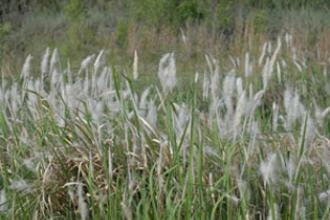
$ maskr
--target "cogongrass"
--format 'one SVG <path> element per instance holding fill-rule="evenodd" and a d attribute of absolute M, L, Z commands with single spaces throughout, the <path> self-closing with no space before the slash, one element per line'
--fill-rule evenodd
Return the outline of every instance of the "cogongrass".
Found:
<path fill-rule="evenodd" d="M 103 49 L 98 55 L 91 55 L 84 59 L 78 72 L 73 74 L 69 64 L 64 68 L 60 61 L 57 48 L 52 52 L 47 48 L 41 62 L 40 74 L 32 73 L 32 57 L 28 56 L 23 66 L 20 80 L 16 82 L 2 77 L 0 92 L 0 160 L 0 216 L 5 219 L 11 218 L 24 219 L 76 219 L 179 219 L 279 219 L 283 218 L 308 219 L 329 219 L 330 140 L 328 124 L 329 98 L 323 102 L 317 97 L 310 98 L 305 84 L 296 83 L 297 78 L 322 83 L 318 89 L 329 96 L 329 73 L 308 74 L 308 65 L 322 65 L 318 63 L 307 63 L 303 53 L 297 53 L 290 35 L 284 35 L 284 44 L 280 37 L 274 50 L 270 41 L 263 44 L 260 57 L 254 57 L 248 51 L 244 56 L 244 61 L 231 57 L 232 65 L 228 72 L 221 68 L 216 58 L 206 54 L 206 68 L 203 77 L 197 74 L 190 81 L 180 82 L 180 77 L 176 70 L 174 53 L 165 54 L 160 60 L 158 71 L 159 82 L 151 82 L 147 88 L 136 88 L 142 74 L 138 70 L 138 54 L 134 54 L 132 74 L 120 73 L 106 63 L 106 53 Z"/>

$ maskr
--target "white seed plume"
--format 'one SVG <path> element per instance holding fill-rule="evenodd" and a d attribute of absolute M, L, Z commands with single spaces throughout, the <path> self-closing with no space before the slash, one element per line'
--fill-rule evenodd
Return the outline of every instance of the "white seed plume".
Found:
<path fill-rule="evenodd" d="M 47 74 L 48 69 L 48 65 L 50 53 L 50 49 L 48 48 L 47 48 L 42 58 L 41 66 L 40 67 L 42 76 L 42 80 L 43 82 L 46 72 Z"/>
<path fill-rule="evenodd" d="M 241 76 L 240 78 L 239 76 L 236 80 L 236 88 L 238 97 L 240 97 L 242 95 L 243 91 L 243 84 Z"/>
<path fill-rule="evenodd" d="M 134 52 L 133 70 L 133 79 L 136 80 L 137 80 L 139 75 L 138 70 L 138 55 L 136 49 Z"/>
<path fill-rule="evenodd" d="M 267 57 L 266 63 L 263 69 L 263 80 L 264 90 L 267 86 L 268 82 L 271 78 L 273 70 L 273 67 L 276 60 L 278 54 L 281 48 L 281 41 L 279 37 L 278 41 L 277 46 L 273 54 L 270 59 Z"/>
<path fill-rule="evenodd" d="M 269 43 L 265 42 L 263 45 L 261 54 L 258 61 L 259 67 L 261 65 L 264 59 L 266 52 L 267 44 Z"/>
<path fill-rule="evenodd" d="M 95 54 L 93 54 L 89 56 L 84 59 L 81 63 L 80 69 L 79 71 L 79 75 L 82 71 L 86 70 L 87 70 L 87 69 L 89 65 L 93 60 L 95 56 Z"/>
<path fill-rule="evenodd" d="M 279 106 L 274 102 L 273 101 L 272 110 L 272 127 L 273 131 L 277 131 L 278 123 L 279 110 Z"/>
<path fill-rule="evenodd" d="M 263 89 L 266 89 L 268 84 L 268 80 L 269 81 L 271 77 L 270 64 L 270 60 L 268 56 L 266 59 L 266 62 L 263 67 L 262 74 Z"/>
<path fill-rule="evenodd" d="M 94 73 L 93 75 L 97 74 L 100 68 L 104 65 L 106 60 L 105 59 L 105 52 L 103 48 L 99 53 L 95 60 L 94 65 Z"/>
<path fill-rule="evenodd" d="M 274 64 L 279 53 L 282 45 L 281 38 L 278 38 L 277 46 L 271 58 L 270 64 L 271 66 L 270 71 L 274 70 L 273 69 Z"/>
<path fill-rule="evenodd" d="M 239 67 L 238 66 L 238 65 L 235 60 L 232 56 L 229 56 L 229 58 L 232 64 L 234 69 Z"/>
<path fill-rule="evenodd" d="M 112 146 L 112 142 L 111 140 L 107 141 L 109 142 L 108 145 L 108 173 L 111 180 L 113 176 L 113 169 L 112 150 L 111 151 Z"/>
<path fill-rule="evenodd" d="M 287 45 L 287 47 L 291 47 L 292 45 L 292 35 L 288 33 L 286 33 L 285 36 L 285 41 Z"/>
<path fill-rule="evenodd" d="M 195 74 L 194 82 L 197 83 L 199 79 L 199 73 L 197 71 Z"/>
<path fill-rule="evenodd" d="M 235 89 L 235 87 L 236 81 L 234 76 L 233 75 L 229 75 L 225 77 L 223 84 L 223 92 L 224 100 L 227 110 L 228 114 L 230 114 L 233 112 L 233 108 L 232 99 Z"/>
<path fill-rule="evenodd" d="M 220 94 L 219 95 L 220 84 L 219 86 L 219 81 L 220 73 L 219 75 L 218 71 L 216 71 L 212 74 L 211 79 L 211 83 L 210 87 L 211 91 L 211 96 L 213 100 L 213 101 L 217 99 L 218 98 Z"/>
<path fill-rule="evenodd" d="M 238 57 L 236 57 L 236 61 L 238 68 L 240 65 L 240 58 Z"/>
<path fill-rule="evenodd" d="M 5 212 L 7 209 L 7 200 L 6 193 L 4 189 L 0 190 L 0 212 Z"/>
<path fill-rule="evenodd" d="M 204 73 L 203 86 L 203 99 L 204 101 L 209 97 L 210 83 L 209 77 L 207 73 Z"/>
<path fill-rule="evenodd" d="M 277 74 L 277 79 L 280 84 L 282 80 L 282 77 L 281 66 L 279 62 L 276 62 Z"/>
<path fill-rule="evenodd" d="M 163 56 L 160 61 L 159 65 L 158 76 L 160 80 L 162 87 L 164 93 L 166 94 L 172 91 L 176 84 L 176 69 L 174 53 L 168 53 L 164 55 Z"/>
<path fill-rule="evenodd" d="M 293 125 L 296 121 L 297 119 L 302 118 L 304 117 L 305 109 L 303 105 L 300 102 L 299 94 L 298 94 L 296 90 L 294 94 L 291 88 L 287 88 L 284 93 L 284 105 L 286 112 L 286 123 L 285 125 L 287 130 L 291 130 Z"/>
<path fill-rule="evenodd" d="M 80 216 L 82 220 L 86 220 L 89 219 L 89 211 L 87 203 L 85 202 L 85 198 L 83 190 L 83 185 L 84 184 L 80 183 L 78 184 L 77 185 L 77 189 L 78 205 L 78 211 L 79 209 Z"/>
<path fill-rule="evenodd" d="M 245 91 L 243 91 L 237 103 L 237 106 L 235 112 L 233 124 L 233 138 L 235 139 L 236 137 L 240 131 L 240 125 L 241 119 L 244 113 L 246 102 Z"/>
<path fill-rule="evenodd" d="M 148 111 L 146 118 L 147 120 L 153 128 L 155 128 L 157 124 L 157 109 L 153 101 L 149 101 L 147 105 Z"/>
<path fill-rule="evenodd" d="M 59 67 L 57 67 L 59 64 L 59 57 L 58 50 L 59 49 L 55 48 L 52 54 L 50 62 L 50 68 L 49 72 L 51 73 Z"/>
<path fill-rule="evenodd" d="M 31 62 L 33 57 L 30 55 L 28 55 L 27 58 L 26 58 L 24 63 L 23 66 L 21 73 L 21 79 L 27 80 L 25 79 L 30 76 L 31 72 Z"/>
<path fill-rule="evenodd" d="M 291 156 L 286 162 L 285 165 L 285 169 L 287 173 L 288 177 L 288 179 L 286 183 L 289 189 L 289 190 L 293 190 L 294 187 L 293 182 L 296 175 L 296 165 L 293 160 Z"/>
<path fill-rule="evenodd" d="M 322 113 L 322 118 L 326 117 L 328 113 L 329 115 L 330 111 L 330 106 L 326 108 Z"/>
<path fill-rule="evenodd" d="M 327 189 L 329 190 L 319 193 L 318 197 L 320 201 L 320 202 L 328 204 L 330 204 L 330 189 Z"/>
<path fill-rule="evenodd" d="M 299 72 L 302 72 L 303 70 L 302 66 L 300 65 L 298 61 L 294 60 L 293 62 L 294 64 L 297 68 Z"/>
<path fill-rule="evenodd" d="M 184 44 L 187 44 L 187 37 L 182 28 L 180 28 L 181 36 L 182 40 Z"/>
<path fill-rule="evenodd" d="M 327 77 L 328 73 L 326 64 L 323 69 L 323 76 L 326 77 Z"/>
<path fill-rule="evenodd" d="M 267 48 L 267 52 L 270 54 L 272 51 L 272 43 L 270 42 L 268 42 Z"/>
<path fill-rule="evenodd" d="M 210 60 L 213 60 L 213 58 L 206 54 L 205 53 L 205 57 L 207 64 L 207 65 L 209 69 L 209 73 L 214 73 L 213 66 L 213 62 Z"/>
<path fill-rule="evenodd" d="M 255 147 L 257 135 L 260 133 L 260 130 L 257 122 L 253 121 L 250 126 L 249 133 L 249 143 L 247 151 L 245 156 L 247 161 L 251 155 L 255 152 Z"/>
<path fill-rule="evenodd" d="M 261 101 L 261 99 L 263 96 L 265 92 L 264 90 L 261 90 L 259 91 L 255 94 L 253 98 L 255 105 L 259 105 Z"/>
<path fill-rule="evenodd" d="M 267 159 L 261 163 L 260 170 L 261 174 L 263 178 L 264 184 L 265 186 L 271 183 L 276 183 L 278 179 L 278 162 L 277 155 L 274 153 L 270 153 L 272 154 L 269 154 Z"/>
<path fill-rule="evenodd" d="M 317 124 L 321 127 L 323 127 L 324 120 L 326 116 L 330 113 L 330 106 L 325 109 L 322 111 L 316 103 L 314 100 L 315 112 L 315 116 Z"/>
<path fill-rule="evenodd" d="M 244 71 L 245 77 L 250 76 L 252 72 L 252 68 L 253 68 L 251 63 L 250 62 L 250 58 L 249 53 L 248 51 L 245 55 L 245 60 Z"/>

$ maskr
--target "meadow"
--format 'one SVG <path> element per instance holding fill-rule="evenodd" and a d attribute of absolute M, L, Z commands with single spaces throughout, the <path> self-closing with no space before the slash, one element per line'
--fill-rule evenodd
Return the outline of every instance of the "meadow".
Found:
<path fill-rule="evenodd" d="M 0 219 L 189 219 L 330 219 L 330 31 L 330 0 L 119 0 L 2 0 L 0 4 Z"/>
<path fill-rule="evenodd" d="M 192 67 L 187 67 L 190 73 L 183 74 L 176 53 L 170 51 L 162 55 L 152 71 L 145 73 L 140 66 L 141 54 L 136 49 L 132 58 L 121 68 L 114 64 L 109 64 L 106 49 L 88 56 L 82 60 L 79 68 L 72 68 L 69 61 L 62 61 L 57 48 L 46 48 L 40 58 L 27 55 L 19 75 L 2 75 L 0 89 L 0 219 L 330 219 L 330 163 L 330 96 L 329 53 L 320 47 L 312 57 L 290 33 L 278 34 L 275 40 L 252 45 L 251 49 L 236 55 L 225 54 L 221 59 L 205 53 L 197 71 Z M 186 43 L 191 35 L 182 35 L 182 44 Z"/>

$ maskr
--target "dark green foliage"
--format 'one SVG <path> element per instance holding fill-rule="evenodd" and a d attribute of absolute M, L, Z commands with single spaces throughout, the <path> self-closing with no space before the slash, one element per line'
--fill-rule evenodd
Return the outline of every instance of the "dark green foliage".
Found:
<path fill-rule="evenodd" d="M 77 0 L 70 0 L 64 7 L 64 11 L 67 18 L 72 22 L 80 21 L 84 19 L 86 16 L 87 11 L 86 10 L 86 6 L 84 2 L 85 1 Z"/>
<path fill-rule="evenodd" d="M 180 3 L 177 8 L 178 9 L 177 12 L 178 20 L 179 24 L 181 24 L 188 20 L 199 21 L 203 20 L 206 16 L 206 12 L 205 3 L 204 5 L 199 1 L 195 0 L 189 1 L 190 0 L 185 0 Z"/>
<path fill-rule="evenodd" d="M 10 33 L 11 29 L 11 26 L 9 22 L 6 22 L 2 24 L 0 22 L 0 62 L 2 57 L 2 56 L 5 49 L 6 43 L 7 38 Z"/>
<path fill-rule="evenodd" d="M 217 26 L 224 29 L 228 29 L 233 28 L 234 22 L 235 13 L 234 15 L 235 7 L 235 3 L 231 1 L 224 1 L 220 3 L 219 3 L 216 8 L 216 15 L 217 21 L 216 19 Z"/>
<path fill-rule="evenodd" d="M 268 27 L 269 21 L 270 18 L 268 17 L 267 12 L 266 10 L 257 10 L 255 14 L 253 23 L 255 28 L 256 32 L 266 32 Z"/>
<path fill-rule="evenodd" d="M 115 47 L 113 53 L 121 52 L 119 60 L 131 56 L 134 49 L 140 49 L 149 52 L 148 57 L 155 59 L 162 53 L 179 47 L 172 42 L 179 43 L 174 37 L 180 39 L 182 32 L 186 32 L 186 27 L 193 28 L 200 26 L 204 28 L 204 37 L 215 41 L 220 34 L 223 38 L 226 50 L 230 48 L 228 43 L 233 41 L 234 36 L 240 36 L 245 33 L 266 35 L 273 39 L 284 30 L 306 34 L 309 45 L 316 45 L 320 37 L 316 34 L 330 27 L 330 20 L 327 15 L 329 11 L 330 1 L 326 0 L 309 1 L 305 0 L 133 0 L 10 0 L 2 0 L 0 6 L 0 48 L 0 59 L 26 56 L 27 51 L 38 54 L 46 47 L 58 47 L 64 57 L 73 57 L 79 61 L 84 54 L 93 53 L 101 48 Z M 204 50 L 205 45 L 198 45 L 190 49 L 186 58 L 196 58 L 196 52 Z M 156 44 L 159 51 L 152 50 Z M 161 46 L 158 42 L 164 42 L 165 46 Z M 197 43 L 192 38 L 190 43 Z"/>
<path fill-rule="evenodd" d="M 305 0 L 247 0 L 246 3 L 249 7 L 268 9 L 281 8 L 288 9 L 309 8 L 315 9 L 328 8 L 328 10 L 330 6 L 330 2 L 327 0 L 317 0 L 313 1 Z"/>
<path fill-rule="evenodd" d="M 127 41 L 128 25 L 127 21 L 123 20 L 119 20 L 116 25 L 117 25 L 116 32 L 115 31 L 115 36 L 116 42 L 119 47 L 126 47 L 127 43 Z"/>
<path fill-rule="evenodd" d="M 86 11 L 86 7 L 91 8 L 96 8 L 103 11 L 108 10 L 115 12 L 121 11 L 124 14 L 129 16 L 127 18 L 136 19 L 147 23 L 156 25 L 163 24 L 182 25 L 188 20 L 198 21 L 205 20 L 213 20 L 214 17 L 221 18 L 219 22 L 220 27 L 229 24 L 229 20 L 234 17 L 235 8 L 264 9 L 309 9 L 330 9 L 330 1 L 326 0 L 317 0 L 313 1 L 301 0 L 211 0 L 137 0 L 133 1 L 127 0 L 117 1 L 95 0 L 71 0 L 67 1 L 63 0 L 20 0 L 8 1 L 2 1 L 0 8 L 0 18 L 11 12 L 16 12 L 23 14 L 28 11 L 36 11 L 43 10 L 49 12 L 59 12 L 62 10 L 73 18 L 81 17 Z"/>

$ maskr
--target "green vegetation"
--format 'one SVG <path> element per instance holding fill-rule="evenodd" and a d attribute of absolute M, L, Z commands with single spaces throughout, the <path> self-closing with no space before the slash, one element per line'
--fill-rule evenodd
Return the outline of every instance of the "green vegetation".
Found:
<path fill-rule="evenodd" d="M 329 1 L 275 0 L 223 0 L 136 0 L 132 1 L 80 0 L 59 1 L 36 0 L 3 1 L 0 12 L 0 219 L 252 219 L 330 219 L 330 82 L 329 67 L 330 35 Z"/>
<path fill-rule="evenodd" d="M 277 0 L 262 1 L 248 0 L 233 1 L 205 0 L 201 1 L 193 0 L 134 0 L 108 1 L 100 0 L 96 1 L 86 0 L 54 1 L 33 0 L 23 0 L 18 1 L 4 1 L 0 8 L 0 32 L 1 50 L 3 55 L 0 60 L 3 64 L 1 70 L 7 74 L 17 72 L 27 53 L 37 56 L 47 47 L 58 47 L 63 58 L 71 60 L 72 66 L 77 68 L 81 59 L 87 54 L 95 53 L 101 48 L 107 49 L 112 62 L 122 64 L 132 58 L 135 49 L 143 52 L 142 62 L 146 65 L 152 62 L 156 62 L 162 54 L 175 49 L 179 59 L 198 63 L 198 54 L 210 53 L 214 55 L 227 54 L 238 55 L 251 48 L 251 44 L 260 44 L 266 39 L 274 39 L 284 31 L 288 31 L 292 34 L 299 35 L 303 45 L 313 50 L 318 42 L 328 41 L 330 24 L 329 13 L 329 1 Z M 183 46 L 181 34 L 190 35 L 189 46 Z M 329 48 L 328 42 L 325 46 Z"/>

